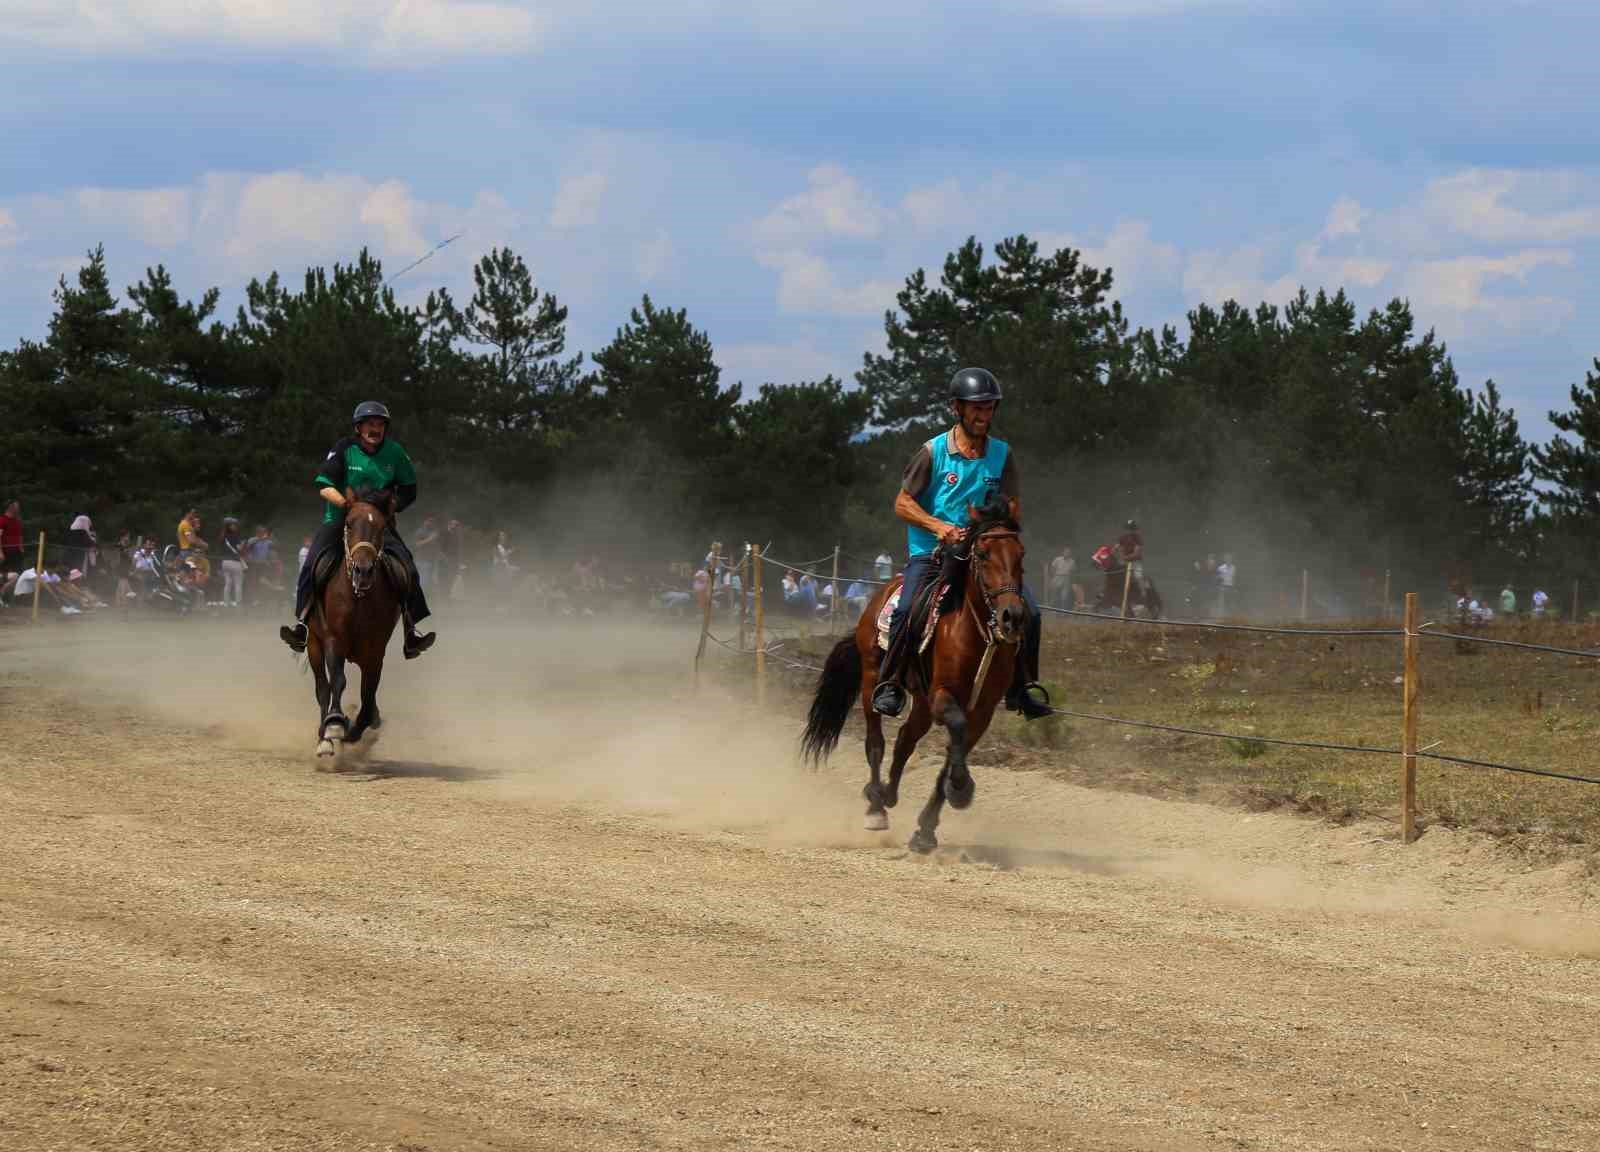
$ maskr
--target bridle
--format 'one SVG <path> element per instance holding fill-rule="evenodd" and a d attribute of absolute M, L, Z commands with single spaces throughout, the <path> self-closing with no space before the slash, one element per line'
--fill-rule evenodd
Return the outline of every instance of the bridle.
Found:
<path fill-rule="evenodd" d="M 356 554 L 363 550 L 369 551 L 373 556 L 374 572 L 380 556 L 379 545 L 370 540 L 362 540 L 352 544 L 350 538 L 350 518 L 347 514 L 343 530 L 346 573 L 350 579 L 353 595 L 357 598 L 364 596 L 372 587 L 372 576 L 365 585 L 358 579 L 354 564 Z M 387 525 L 379 533 L 380 539 Z"/>
<path fill-rule="evenodd" d="M 963 556 L 958 552 L 955 557 L 969 564 L 969 579 L 978 592 L 986 619 L 979 616 L 970 597 L 964 597 L 965 606 L 971 613 L 986 644 L 991 647 L 997 643 L 998 615 L 994 602 L 997 597 L 1010 593 L 1021 594 L 1021 582 L 990 588 L 983 582 L 978 543 L 988 539 L 1020 539 L 1020 531 L 1008 528 L 991 528 L 977 534 L 966 542 L 967 555 Z"/>

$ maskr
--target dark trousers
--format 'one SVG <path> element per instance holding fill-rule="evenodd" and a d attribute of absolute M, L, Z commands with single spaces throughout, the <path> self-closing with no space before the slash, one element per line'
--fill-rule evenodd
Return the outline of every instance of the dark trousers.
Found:
<path fill-rule="evenodd" d="M 888 661 L 905 654 L 897 652 L 897 643 L 905 628 L 911 605 L 923 586 L 938 571 L 933 554 L 910 556 L 904 572 L 904 587 L 890 622 L 889 647 L 884 659 L 884 672 L 895 671 Z M 1036 599 L 1025 582 L 1019 590 L 1029 613 L 1024 629 L 1023 641 L 1018 650 L 1015 684 L 1033 683 L 1038 679 L 1042 621 Z"/>
<path fill-rule="evenodd" d="M 343 550 L 343 520 L 325 521 L 314 535 L 305 563 L 298 574 L 296 587 L 295 618 L 304 620 L 311 599 L 313 577 L 318 560 L 323 554 L 331 550 Z M 403 563 L 408 575 L 408 592 L 405 607 L 406 615 L 414 625 L 431 615 L 413 555 L 391 523 L 384 537 L 384 552 L 395 556 Z"/>

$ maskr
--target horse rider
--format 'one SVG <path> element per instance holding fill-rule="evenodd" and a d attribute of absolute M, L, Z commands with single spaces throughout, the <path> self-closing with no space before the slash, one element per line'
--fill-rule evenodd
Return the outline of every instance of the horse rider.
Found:
<path fill-rule="evenodd" d="M 414 465 L 402 446 L 388 435 L 389 411 L 381 402 L 367 401 L 358 405 L 353 416 L 354 435 L 341 438 L 328 454 L 314 480 L 325 503 L 324 519 L 314 538 L 297 578 L 294 625 L 280 627 L 280 637 L 296 652 L 304 652 L 308 635 L 306 620 L 312 603 L 313 579 L 319 557 L 328 550 L 341 547 L 347 490 L 394 490 L 396 515 L 416 501 L 417 481 Z M 416 624 L 431 615 L 414 560 L 391 519 L 384 536 L 384 551 L 401 560 L 408 575 L 408 588 L 402 607 L 405 658 L 413 659 L 433 646 L 435 634 L 417 634 Z"/>
<path fill-rule="evenodd" d="M 907 697 L 900 681 L 900 650 L 914 647 L 899 642 L 918 591 L 935 572 L 935 552 L 940 545 L 955 545 L 964 533 L 970 507 L 981 507 L 997 492 L 1008 499 L 1013 519 L 1021 520 L 1017 466 L 1006 442 L 988 434 L 1002 393 L 998 380 L 984 368 L 966 368 L 953 375 L 948 390 L 955 425 L 922 445 L 907 464 L 894 504 L 895 515 L 908 524 L 908 558 L 899 601 L 892 615 L 888 650 L 883 658 L 871 705 L 880 713 L 894 718 L 903 711 Z M 1041 617 L 1032 594 L 1024 584 L 1021 593 L 1028 609 L 1028 620 L 1006 706 L 1032 719 L 1051 714 L 1047 704 L 1032 694 L 1044 690 L 1037 684 Z"/>
<path fill-rule="evenodd" d="M 1123 566 L 1132 568 L 1132 579 L 1142 590 L 1145 586 L 1143 568 L 1144 551 L 1142 536 L 1137 523 L 1133 518 L 1125 522 L 1123 535 L 1117 540 L 1117 556 Z"/>

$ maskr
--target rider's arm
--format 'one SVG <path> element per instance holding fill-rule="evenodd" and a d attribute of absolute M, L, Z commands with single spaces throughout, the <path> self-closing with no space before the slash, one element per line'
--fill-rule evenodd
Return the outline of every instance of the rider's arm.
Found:
<path fill-rule="evenodd" d="M 897 517 L 908 523 L 923 528 L 942 540 L 952 534 L 957 534 L 962 530 L 957 526 L 951 525 L 931 515 L 918 502 L 915 496 L 926 489 L 931 480 L 931 452 L 924 446 L 913 455 L 904 472 L 901 488 L 897 491 L 894 504 L 894 510 Z"/>
<path fill-rule="evenodd" d="M 346 476 L 345 451 L 351 442 L 349 438 L 340 440 L 328 454 L 313 481 L 319 486 L 319 493 L 323 499 L 336 507 L 343 508 L 346 503 L 343 493 Z"/>

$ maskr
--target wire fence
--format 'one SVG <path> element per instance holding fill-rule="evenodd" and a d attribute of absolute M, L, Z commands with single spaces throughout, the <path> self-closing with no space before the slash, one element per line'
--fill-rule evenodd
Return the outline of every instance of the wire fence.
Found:
<path fill-rule="evenodd" d="M 1583 649 L 1450 631 L 1416 621 L 1417 595 L 1407 594 L 1405 624 L 1401 627 L 1296 627 L 1123 615 L 1039 605 L 1043 613 L 1109 622 L 1289 637 L 1348 638 L 1400 638 L 1404 644 L 1405 683 L 1403 729 L 1407 738 L 1403 748 L 1223 731 L 1057 707 L 1048 710 L 1054 716 L 1251 745 L 1276 746 L 1380 757 L 1401 757 L 1404 763 L 1403 822 L 1406 840 L 1414 839 L 1414 772 L 1418 760 L 1586 784 L 1600 784 L 1600 776 L 1449 754 L 1417 746 L 1415 721 L 1417 696 L 1416 658 L 1420 640 L 1431 639 L 1588 659 L 1600 658 L 1600 649 Z M 756 647 L 747 650 L 740 644 L 711 634 L 708 607 L 704 635 L 728 652 L 756 658 L 758 682 L 763 661 L 770 660 L 792 670 L 819 674 L 824 670 L 815 663 L 794 658 L 778 650 L 786 643 L 766 644 L 758 628 Z M 793 565 L 755 550 L 754 559 L 778 569 L 815 575 L 814 566 Z M 880 587 L 887 582 L 861 579 L 860 583 Z M 760 582 L 754 587 L 760 616 Z M 834 562 L 834 553 L 823 559 Z"/>

